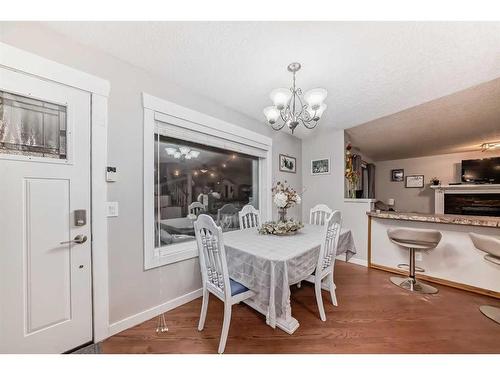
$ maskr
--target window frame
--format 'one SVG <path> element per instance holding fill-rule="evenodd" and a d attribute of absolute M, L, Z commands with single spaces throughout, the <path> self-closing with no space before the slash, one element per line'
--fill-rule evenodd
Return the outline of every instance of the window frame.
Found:
<path fill-rule="evenodd" d="M 271 198 L 272 172 L 272 139 L 257 133 L 162 99 L 143 93 L 144 125 L 143 151 L 144 155 L 144 168 L 143 172 L 144 182 L 143 196 L 144 208 L 144 266 L 145 270 L 197 257 L 198 253 L 196 241 L 191 241 L 155 248 L 154 237 L 154 217 L 155 213 L 154 190 L 154 157 L 155 153 L 154 140 L 155 133 L 178 139 L 202 144 L 259 157 L 259 206 L 263 220 L 270 220 L 272 211 Z"/>

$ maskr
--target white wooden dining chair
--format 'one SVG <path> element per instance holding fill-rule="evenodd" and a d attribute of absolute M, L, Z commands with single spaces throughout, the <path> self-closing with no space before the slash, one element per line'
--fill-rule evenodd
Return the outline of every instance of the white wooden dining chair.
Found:
<path fill-rule="evenodd" d="M 327 206 L 328 205 L 322 204 L 317 204 L 317 205 L 313 207 L 310 211 L 310 224 L 317 225 L 325 225 L 329 215 L 334 211 Z"/>
<path fill-rule="evenodd" d="M 315 290 L 316 298 L 321 320 L 326 322 L 326 317 L 323 304 L 322 295 L 322 281 L 324 278 L 328 278 L 331 299 L 334 306 L 338 305 L 335 291 L 336 287 L 334 280 L 334 268 L 337 250 L 340 234 L 342 221 L 341 212 L 335 209 L 327 219 L 324 226 L 323 239 L 319 253 L 317 265 L 314 273 L 304 280 L 315 284 Z"/>
<path fill-rule="evenodd" d="M 261 223 L 260 211 L 254 208 L 251 204 L 247 204 L 238 212 L 240 229 L 259 228 Z"/>
<path fill-rule="evenodd" d="M 205 206 L 201 203 L 196 201 L 189 204 L 188 209 L 188 213 L 191 214 L 197 215 L 197 216 L 202 213 L 205 212 Z"/>
<path fill-rule="evenodd" d="M 221 337 L 218 349 L 218 353 L 223 353 L 225 348 L 229 330 L 232 309 L 232 305 L 236 304 L 246 299 L 253 297 L 256 294 L 243 285 L 229 278 L 228 268 L 226 258 L 226 254 L 223 241 L 222 229 L 216 225 L 213 219 L 209 216 L 202 213 L 194 223 L 195 233 L 199 254 L 202 279 L 203 298 L 198 330 L 203 330 L 207 313 L 209 298 L 209 293 L 212 293 L 224 303 L 224 316 Z"/>
<path fill-rule="evenodd" d="M 237 227 L 238 219 L 238 209 L 234 205 L 229 203 L 222 206 L 217 212 L 217 223 L 221 228 L 225 230 L 229 229 L 233 229 Z"/>

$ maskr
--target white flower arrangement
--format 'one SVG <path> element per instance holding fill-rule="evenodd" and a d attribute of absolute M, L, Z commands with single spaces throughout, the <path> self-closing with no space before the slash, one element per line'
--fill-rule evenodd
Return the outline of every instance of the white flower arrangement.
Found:
<path fill-rule="evenodd" d="M 281 209 L 287 209 L 301 203 L 301 199 L 298 193 L 294 189 L 287 185 L 287 181 L 283 182 L 285 183 L 277 182 L 276 186 L 271 189 L 274 194 L 274 202 L 277 207 Z"/>

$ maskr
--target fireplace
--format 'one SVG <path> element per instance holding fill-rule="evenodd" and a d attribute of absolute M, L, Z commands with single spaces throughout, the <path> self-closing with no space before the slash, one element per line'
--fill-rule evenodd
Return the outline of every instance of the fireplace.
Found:
<path fill-rule="evenodd" d="M 487 194 L 483 193 L 455 193 L 451 194 L 444 194 L 444 213 L 447 214 L 467 215 L 484 216 L 500 216 L 500 193 Z"/>

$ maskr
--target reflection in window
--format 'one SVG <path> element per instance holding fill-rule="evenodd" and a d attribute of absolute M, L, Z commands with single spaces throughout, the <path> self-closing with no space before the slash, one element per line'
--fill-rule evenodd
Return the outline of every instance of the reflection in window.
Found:
<path fill-rule="evenodd" d="M 60 105 L 0 91 L 0 153 L 51 158 L 66 159 L 66 107 Z"/>
<path fill-rule="evenodd" d="M 226 150 L 167 137 L 155 134 L 155 241 L 155 247 L 159 247 L 194 240 L 194 229 L 193 224 L 199 214 L 209 214 L 224 231 L 239 229 L 238 212 L 247 204 L 251 204 L 258 209 L 258 158 L 251 156 Z"/>

